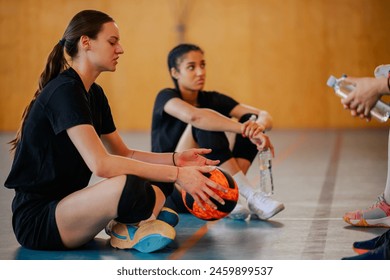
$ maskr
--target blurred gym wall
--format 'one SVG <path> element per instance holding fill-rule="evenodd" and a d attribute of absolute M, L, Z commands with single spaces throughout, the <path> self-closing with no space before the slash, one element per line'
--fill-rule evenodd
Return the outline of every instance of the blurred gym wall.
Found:
<path fill-rule="evenodd" d="M 121 42 L 125 52 L 120 58 L 116 73 L 103 72 L 97 82 L 102 85 L 109 99 L 117 126 L 120 130 L 150 130 L 151 113 L 155 96 L 160 89 L 172 86 L 166 63 L 167 54 L 178 42 L 190 42 L 200 45 L 205 51 L 207 66 L 206 90 L 215 90 L 229 94 L 241 102 L 267 110 L 274 116 L 275 128 L 346 128 L 387 126 L 374 121 L 370 123 L 353 118 L 342 108 L 340 101 L 326 85 L 329 75 L 372 76 L 375 66 L 390 62 L 390 35 L 388 29 L 390 25 L 390 1 L 386 0 L 111 0 L 0 0 L 0 57 L 2 64 L 0 72 L 0 131 L 17 130 L 22 112 L 36 89 L 38 79 L 49 53 L 61 37 L 67 25 L 74 14 L 83 9 L 96 9 L 104 11 L 114 18 L 120 28 Z"/>

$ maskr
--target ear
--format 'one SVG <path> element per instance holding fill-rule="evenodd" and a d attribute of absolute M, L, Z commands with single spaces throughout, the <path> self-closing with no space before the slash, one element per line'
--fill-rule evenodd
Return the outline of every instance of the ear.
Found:
<path fill-rule="evenodd" d="M 179 73 L 176 68 L 172 67 L 170 70 L 171 76 L 177 80 L 179 76 Z"/>
<path fill-rule="evenodd" d="M 84 35 L 83 34 L 80 38 L 80 43 L 82 48 L 86 50 L 89 50 L 90 48 L 90 38 L 88 36 Z"/>

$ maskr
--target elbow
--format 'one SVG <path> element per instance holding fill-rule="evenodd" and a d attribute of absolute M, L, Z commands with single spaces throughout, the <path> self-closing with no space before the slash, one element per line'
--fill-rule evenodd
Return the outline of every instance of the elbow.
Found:
<path fill-rule="evenodd" d="M 199 121 L 200 118 L 197 115 L 193 114 L 195 115 L 191 115 L 187 117 L 185 122 L 193 126 L 196 126 Z"/>
<path fill-rule="evenodd" d="M 109 177 L 106 171 L 102 169 L 96 169 L 95 171 L 91 171 L 98 177 L 103 178 L 107 178 Z"/>
<path fill-rule="evenodd" d="M 91 172 L 97 176 L 103 178 L 107 178 L 109 177 L 108 168 L 107 170 L 107 165 L 104 160 L 101 160 L 94 162 L 90 167 Z"/>

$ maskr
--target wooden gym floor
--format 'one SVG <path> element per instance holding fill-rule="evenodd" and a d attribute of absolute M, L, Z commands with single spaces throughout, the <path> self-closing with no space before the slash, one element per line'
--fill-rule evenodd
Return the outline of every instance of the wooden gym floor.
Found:
<path fill-rule="evenodd" d="M 269 133 L 276 149 L 276 157 L 273 163 L 273 169 L 275 188 L 275 198 L 285 203 L 286 209 L 268 221 L 251 220 L 247 221 L 235 221 L 227 218 L 213 222 L 205 222 L 187 214 L 181 214 L 179 223 L 176 228 L 177 232 L 176 240 L 165 249 L 151 254 L 145 254 L 130 250 L 117 250 L 110 247 L 107 236 L 102 232 L 89 244 L 82 249 L 62 252 L 33 251 L 20 247 L 12 233 L 10 205 L 14 192 L 3 187 L 11 162 L 7 142 L 12 139 L 14 133 L 0 133 L 0 177 L 1 181 L 0 196 L 0 241 L 0 259 L 5 260 L 78 260 L 82 259 L 91 260 L 207 260 L 231 260 L 235 259 L 260 260 L 337 260 L 345 256 L 355 255 L 351 247 L 353 241 L 369 239 L 384 232 L 384 228 L 358 228 L 349 226 L 341 219 L 344 213 L 351 210 L 366 208 L 372 204 L 384 188 L 387 174 L 388 129 L 359 129 L 357 130 L 275 130 Z M 148 150 L 150 146 L 150 137 L 148 133 L 137 133 L 123 132 L 122 135 L 129 146 L 134 148 Z M 259 183 L 256 162 L 250 170 L 248 176 L 255 183 Z"/>

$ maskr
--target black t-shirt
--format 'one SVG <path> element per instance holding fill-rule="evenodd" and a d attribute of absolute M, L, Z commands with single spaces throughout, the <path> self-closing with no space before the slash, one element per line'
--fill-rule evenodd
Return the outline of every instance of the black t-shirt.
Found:
<path fill-rule="evenodd" d="M 75 191 L 87 186 L 92 174 L 86 164 L 68 136 L 66 129 L 82 124 L 92 124 L 98 135 L 107 134 L 115 131 L 115 126 L 107 99 L 101 87 L 94 83 L 87 93 L 80 78 L 73 68 L 69 68 L 47 84 L 34 103 L 25 121 L 22 133 L 22 138 L 16 149 L 14 159 L 10 173 L 5 183 L 6 187 L 19 191 L 38 194 L 55 198 L 61 198 Z"/>
<path fill-rule="evenodd" d="M 173 152 L 175 149 L 187 125 L 187 124 L 168 114 L 164 110 L 165 105 L 171 98 L 178 98 L 182 99 L 180 92 L 175 89 L 164 89 L 159 92 L 155 100 L 152 121 L 152 134 L 151 136 L 152 152 Z M 229 96 L 213 91 L 200 91 L 198 95 L 198 100 L 199 108 L 208 108 L 218 112 L 227 117 L 231 117 L 229 115 L 233 108 L 238 105 L 238 102 Z"/>

